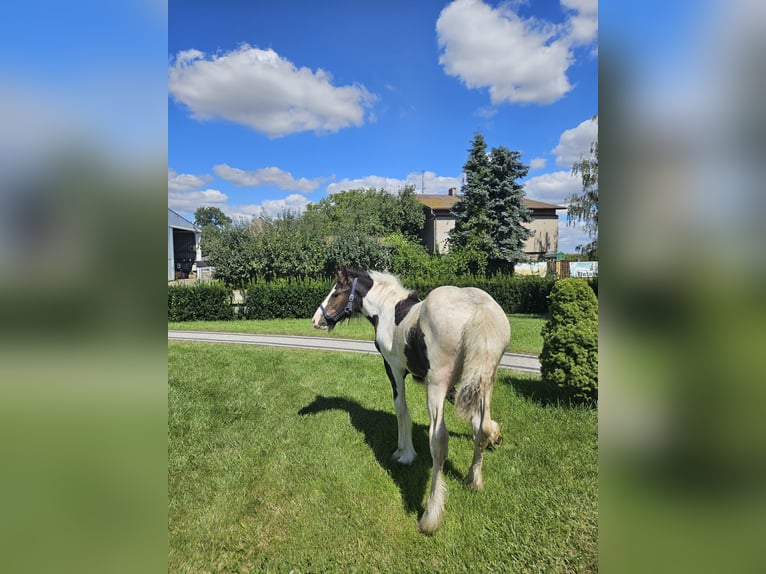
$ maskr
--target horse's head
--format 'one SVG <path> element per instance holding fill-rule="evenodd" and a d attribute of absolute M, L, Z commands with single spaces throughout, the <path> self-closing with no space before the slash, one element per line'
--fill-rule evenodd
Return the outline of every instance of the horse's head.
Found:
<path fill-rule="evenodd" d="M 368 273 L 346 268 L 342 268 L 338 273 L 336 282 L 328 295 L 317 309 L 312 319 L 312 323 L 315 328 L 332 330 L 338 323 L 362 311 L 362 299 L 372 285 L 372 280 Z"/>

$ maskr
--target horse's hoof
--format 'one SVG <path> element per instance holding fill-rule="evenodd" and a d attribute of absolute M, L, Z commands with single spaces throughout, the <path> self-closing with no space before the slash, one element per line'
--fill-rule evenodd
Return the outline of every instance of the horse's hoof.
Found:
<path fill-rule="evenodd" d="M 488 450 L 493 450 L 497 447 L 501 446 L 504 440 L 502 435 L 499 435 L 499 436 L 491 440 L 490 441 L 487 446 Z"/>
<path fill-rule="evenodd" d="M 423 534 L 428 535 L 433 535 L 441 526 L 441 517 L 435 517 L 431 516 L 427 511 L 421 518 L 418 522 L 417 526 L 419 531 Z"/>
<path fill-rule="evenodd" d="M 416 458 L 417 454 L 413 451 L 409 452 L 401 449 L 394 452 L 392 456 L 393 460 L 401 464 L 405 465 L 409 465 L 413 463 Z"/>

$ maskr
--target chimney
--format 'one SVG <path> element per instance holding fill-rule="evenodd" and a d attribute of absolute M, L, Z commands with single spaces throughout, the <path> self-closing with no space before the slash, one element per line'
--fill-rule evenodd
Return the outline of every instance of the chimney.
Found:
<path fill-rule="evenodd" d="M 454 188 L 449 188 L 448 193 L 449 196 L 454 196 L 455 194 L 456 188 L 452 187 Z"/>

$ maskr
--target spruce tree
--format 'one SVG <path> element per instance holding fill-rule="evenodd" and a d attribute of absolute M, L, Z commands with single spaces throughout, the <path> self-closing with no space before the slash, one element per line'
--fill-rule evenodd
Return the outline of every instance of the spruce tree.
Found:
<path fill-rule="evenodd" d="M 476 133 L 468 159 L 463 167 L 465 182 L 461 189 L 461 197 L 451 211 L 455 217 L 455 228 L 451 231 L 449 240 L 451 248 L 478 248 L 488 253 L 488 271 L 502 271 L 511 272 L 515 263 L 524 259 L 524 243 L 532 233 L 521 224 L 531 221 L 531 215 L 523 202 L 525 194 L 524 188 L 516 181 L 528 175 L 528 167 L 520 161 L 521 154 L 501 146 L 493 149 L 487 154 L 485 141 L 481 133 Z"/>
<path fill-rule="evenodd" d="M 453 206 L 452 213 L 455 217 L 455 226 L 450 233 L 449 240 L 451 248 L 464 248 L 471 243 L 472 239 L 483 238 L 488 234 L 489 226 L 488 204 L 489 200 L 490 171 L 489 160 L 486 150 L 486 144 L 482 135 L 478 132 L 474 138 L 468 159 L 463 167 L 464 180 L 459 201 Z"/>
<path fill-rule="evenodd" d="M 490 262 L 490 269 L 512 271 L 513 264 L 525 259 L 524 244 L 533 232 L 522 224 L 532 222 L 531 211 L 524 205 L 525 189 L 517 180 L 526 177 L 529 168 L 520 161 L 521 154 L 517 151 L 510 151 L 503 146 L 491 149 L 490 162 L 492 178 L 490 188 L 490 217 L 496 254 Z"/>

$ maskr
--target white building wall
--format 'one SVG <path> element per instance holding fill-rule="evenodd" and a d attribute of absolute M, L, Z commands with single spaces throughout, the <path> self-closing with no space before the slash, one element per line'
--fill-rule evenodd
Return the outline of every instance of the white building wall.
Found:
<path fill-rule="evenodd" d="M 173 236 L 173 229 L 170 227 L 168 227 L 168 281 L 171 281 L 175 279 L 175 269 Z"/>
<path fill-rule="evenodd" d="M 439 252 L 443 254 L 449 252 L 448 240 L 450 231 L 455 227 L 455 219 L 437 219 L 435 222 L 435 232 L 434 243 Z"/>

